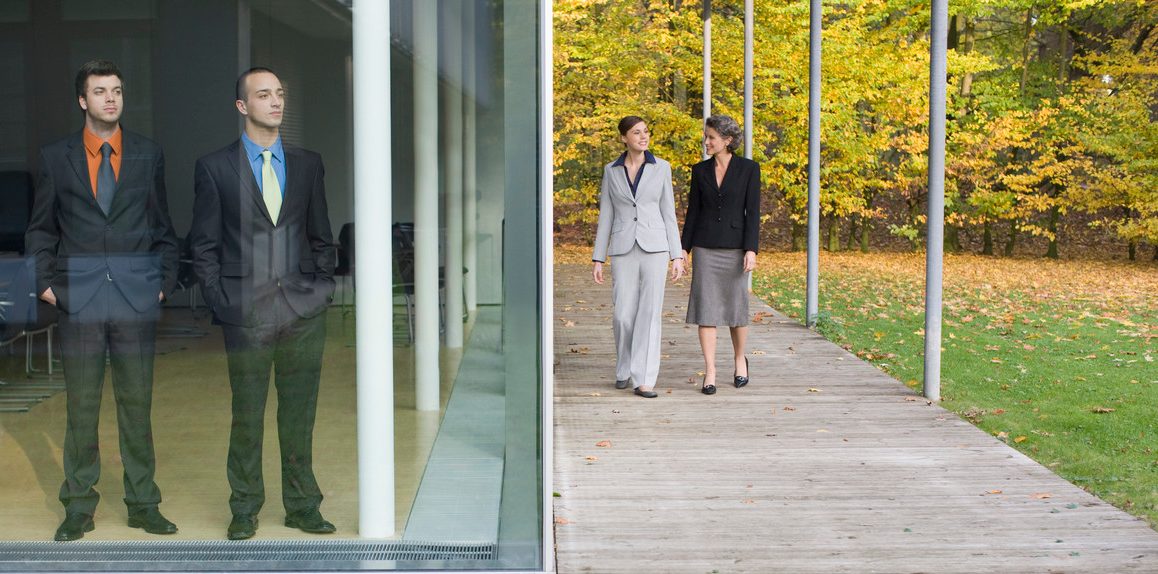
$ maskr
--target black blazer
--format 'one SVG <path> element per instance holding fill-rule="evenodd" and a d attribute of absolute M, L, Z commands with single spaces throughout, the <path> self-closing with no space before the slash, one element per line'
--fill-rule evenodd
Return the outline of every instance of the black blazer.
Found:
<path fill-rule="evenodd" d="M 687 208 L 682 235 L 682 246 L 688 252 L 694 247 L 733 249 L 757 252 L 759 240 L 760 202 L 760 169 L 756 162 L 738 155 L 733 155 L 720 186 L 717 186 L 714 170 L 714 159 L 710 158 L 693 166 Z"/>
<path fill-rule="evenodd" d="M 285 144 L 286 178 L 283 202 L 276 227 L 272 221 L 239 139 L 229 146 L 200 158 L 195 165 L 195 195 L 193 219 L 189 238 L 194 272 L 203 286 L 205 298 L 218 323 L 254 326 L 253 307 L 259 297 L 280 289 L 298 316 L 311 317 L 322 312 L 332 299 L 335 285 L 333 275 L 336 257 L 324 189 L 324 168 L 320 154 Z"/>
<path fill-rule="evenodd" d="M 57 299 L 58 308 L 73 314 L 84 307 L 103 284 L 111 280 L 133 308 L 142 312 L 157 307 L 160 293 L 170 294 L 176 285 L 179 246 L 168 212 L 162 150 L 156 143 L 137 134 L 122 129 L 122 159 L 115 194 L 107 217 L 96 202 L 89 174 L 82 132 L 78 131 L 65 139 L 43 147 L 40 152 L 40 168 L 26 240 L 27 253 L 36 259 L 36 287 L 38 296 L 51 286 Z"/>

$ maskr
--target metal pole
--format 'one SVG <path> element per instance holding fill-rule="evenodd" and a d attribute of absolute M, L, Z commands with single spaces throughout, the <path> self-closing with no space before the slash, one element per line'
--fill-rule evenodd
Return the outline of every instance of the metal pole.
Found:
<path fill-rule="evenodd" d="M 808 231 L 807 248 L 806 326 L 812 327 L 816 325 L 818 314 L 818 274 L 819 258 L 820 138 L 820 121 L 822 22 L 822 7 L 821 0 L 811 0 L 810 7 L 809 137 Z"/>
<path fill-rule="evenodd" d="M 438 49 L 437 2 L 415 1 L 413 5 L 413 29 L 415 162 L 414 215 L 415 281 L 415 347 L 414 370 L 416 390 L 416 409 L 420 411 L 437 411 L 440 405 L 439 394 L 440 370 L 438 260 L 439 251 L 438 214 L 439 187 L 438 156 Z"/>
<path fill-rule="evenodd" d="M 464 341 L 463 306 L 464 285 L 463 264 L 463 87 L 462 17 L 459 3 L 445 3 L 443 8 L 445 36 L 444 45 L 446 50 L 445 65 L 449 82 L 443 98 L 444 116 L 446 123 L 446 132 L 444 142 L 446 211 L 445 285 L 445 344 L 447 348 L 462 349 Z"/>
<path fill-rule="evenodd" d="M 946 76 L 948 19 L 947 0 L 932 0 L 930 66 L 928 182 L 928 223 L 927 236 L 924 392 L 926 399 L 940 401 L 940 375 L 941 353 L 943 252 L 945 143 L 946 139 Z"/>
<path fill-rule="evenodd" d="M 753 61 L 754 53 L 754 0 L 745 0 L 745 31 L 744 54 L 744 122 L 743 126 L 744 132 L 744 150 L 746 158 L 753 159 Z"/>
<path fill-rule="evenodd" d="M 705 121 L 711 114 L 711 5 L 711 0 L 703 0 L 703 74 L 703 104 L 702 108 L 703 118 Z"/>
<path fill-rule="evenodd" d="M 389 225 L 382 224 L 392 220 L 391 108 L 388 96 L 391 92 L 390 71 L 390 8 L 388 2 L 360 2 L 354 7 L 353 30 L 354 110 L 358 121 L 354 125 L 355 245 L 391 245 Z M 393 349 L 393 302 L 391 297 L 365 297 L 356 307 L 358 479 L 359 535 L 365 538 L 389 538 L 395 535 L 394 401 L 393 353 L 381 351 Z M 355 279 L 362 293 L 374 293 L 392 282 L 392 251 L 388 249 L 364 249 L 359 252 L 361 261 Z"/>

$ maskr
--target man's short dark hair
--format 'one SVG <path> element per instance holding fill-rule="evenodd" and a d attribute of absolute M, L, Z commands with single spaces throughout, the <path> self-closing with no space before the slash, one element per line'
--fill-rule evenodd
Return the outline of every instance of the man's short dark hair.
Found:
<path fill-rule="evenodd" d="M 235 88 L 236 98 L 238 100 L 245 101 L 245 82 L 250 75 L 257 73 L 269 73 L 275 76 L 277 75 L 271 68 L 257 66 L 259 67 L 253 67 L 245 71 L 238 77 Z"/>
<path fill-rule="evenodd" d="M 75 85 L 76 94 L 78 98 L 84 98 L 87 80 L 90 76 L 115 76 L 124 83 L 123 77 L 118 67 L 113 62 L 106 60 L 92 60 L 82 65 L 78 71 L 76 76 Z"/>

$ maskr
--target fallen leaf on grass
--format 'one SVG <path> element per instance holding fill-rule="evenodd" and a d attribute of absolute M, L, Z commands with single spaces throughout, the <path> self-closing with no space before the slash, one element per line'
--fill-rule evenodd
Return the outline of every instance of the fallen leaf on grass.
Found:
<path fill-rule="evenodd" d="M 1115 408 L 1106 407 L 1098 406 L 1100 407 L 1094 407 L 1090 412 L 1098 414 L 1103 414 L 1115 412 Z"/>
<path fill-rule="evenodd" d="M 603 440 L 596 443 L 595 446 L 600 447 L 611 447 L 612 445 L 611 441 L 609 440 Z"/>
<path fill-rule="evenodd" d="M 1027 440 L 1027 436 L 1021 435 L 1023 436 L 1017 436 L 1014 440 L 1015 443 L 1021 443 Z"/>

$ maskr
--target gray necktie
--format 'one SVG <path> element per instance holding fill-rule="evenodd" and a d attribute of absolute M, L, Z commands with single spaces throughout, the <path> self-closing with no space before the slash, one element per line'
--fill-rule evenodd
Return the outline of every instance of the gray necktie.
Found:
<path fill-rule="evenodd" d="M 116 178 L 111 164 L 110 157 L 113 150 L 110 144 L 106 142 L 101 147 L 102 159 L 98 170 L 97 179 L 96 199 L 103 212 L 107 215 L 109 214 L 116 186 Z"/>

